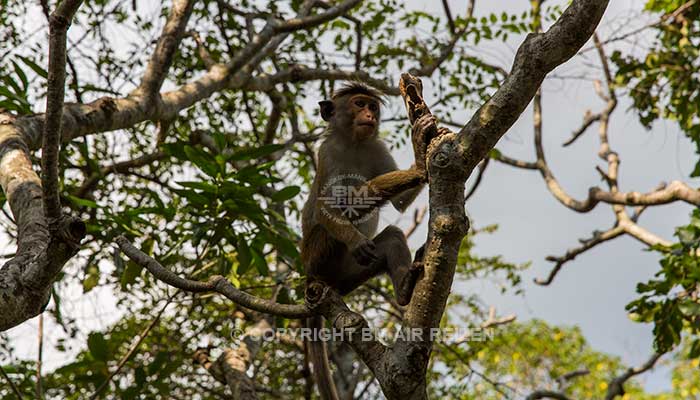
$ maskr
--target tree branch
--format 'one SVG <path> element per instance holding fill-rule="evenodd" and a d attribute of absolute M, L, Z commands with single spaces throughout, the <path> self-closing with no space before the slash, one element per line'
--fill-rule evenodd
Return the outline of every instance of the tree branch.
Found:
<path fill-rule="evenodd" d="M 66 48 L 67 32 L 73 18 L 83 0 L 63 0 L 50 17 L 49 22 L 50 33 L 49 48 L 48 82 L 46 106 L 46 121 L 43 131 L 42 156 L 42 171 L 41 178 L 43 193 L 45 215 L 52 230 L 62 216 L 58 183 L 58 160 L 62 126 L 62 114 L 65 92 L 66 60 Z"/>
<path fill-rule="evenodd" d="M 261 345 L 261 339 L 265 332 L 272 328 L 265 318 L 261 318 L 255 325 L 246 329 L 245 335 L 239 340 L 239 344 L 236 349 L 228 348 L 224 349 L 222 355 L 213 363 L 210 361 L 207 349 L 198 349 L 193 356 L 195 362 L 207 370 L 214 378 L 228 386 L 231 391 L 234 399 L 245 400 L 254 400 L 258 398 L 254 381 L 248 376 L 246 372 L 258 353 Z"/>
<path fill-rule="evenodd" d="M 279 73 L 272 80 L 268 74 L 253 78 L 252 73 L 256 66 L 275 49 L 286 37 L 288 32 L 279 35 L 273 40 L 276 21 L 268 24 L 269 32 L 262 32 L 255 36 L 254 40 L 227 63 L 214 65 L 200 78 L 192 81 L 175 90 L 161 94 L 161 107 L 144 107 L 137 93 L 120 99 L 102 98 L 88 104 L 76 104 L 66 105 L 63 109 L 63 140 L 68 141 L 74 138 L 96 133 L 128 128 L 146 120 L 167 120 L 174 119 L 180 111 L 224 89 L 236 89 L 266 91 L 271 90 L 275 84 L 291 81 L 298 77 L 300 81 L 323 79 L 362 79 L 370 76 L 364 72 L 328 71 L 309 70 L 310 74 L 305 71 L 295 68 Z M 16 119 L 14 123 L 31 150 L 38 148 L 42 138 L 45 115 L 39 114 Z M 303 18 L 309 11 L 315 1 L 307 0 L 302 7 L 296 18 Z M 368 79 L 370 84 L 391 93 L 391 88 L 380 80 Z M 323 19 L 317 19 L 315 23 L 322 23 Z M 309 23 L 302 24 L 308 29 Z M 398 94 L 398 90 L 393 90 L 394 95 Z"/>
<path fill-rule="evenodd" d="M 32 167 L 28 148 L 15 124 L 16 120 L 11 116 L 0 114 L 0 183 L 17 225 L 17 250 L 13 258 L 7 261 L 0 270 L 0 309 L 5 310 L 0 315 L 0 331 L 4 331 L 40 313 L 46 305 L 50 296 L 50 285 L 67 260 L 75 254 L 79 242 L 85 234 L 85 225 L 80 221 L 68 218 L 58 221 L 56 233 L 61 240 L 52 241 L 44 211 L 42 190 L 39 178 Z"/>
<path fill-rule="evenodd" d="M 388 95 L 397 96 L 401 93 L 398 88 L 390 85 L 380 79 L 372 78 L 368 72 L 359 70 L 353 71 L 347 71 L 336 69 L 312 69 L 300 64 L 295 64 L 288 69 L 277 73 L 273 75 L 267 75 L 263 74 L 255 79 L 254 87 L 260 89 L 271 87 L 278 83 L 291 82 L 302 82 L 314 80 L 359 80 L 379 90 Z"/>
<path fill-rule="evenodd" d="M 584 116 L 584 120 L 581 126 L 576 130 L 572 133 L 571 138 L 564 142 L 562 146 L 566 147 L 574 143 L 579 137 L 583 135 L 590 126 L 595 122 L 601 120 L 601 114 L 592 114 L 588 110 Z"/>
<path fill-rule="evenodd" d="M 128 256 L 131 260 L 147 269 L 155 278 L 171 286 L 193 293 L 216 292 L 226 297 L 232 301 L 243 306 L 259 312 L 291 318 L 304 318 L 312 315 L 311 311 L 303 305 L 280 304 L 251 295 L 236 288 L 223 276 L 217 275 L 211 276 L 207 282 L 191 280 L 181 277 L 164 267 L 155 260 L 135 247 L 124 236 L 118 236 L 115 240 L 123 253 Z"/>
<path fill-rule="evenodd" d="M 642 366 L 635 368 L 630 368 L 621 375 L 615 378 L 609 383 L 606 395 L 605 400 L 612 400 L 617 396 L 621 396 L 625 394 L 624 385 L 630 378 L 643 373 L 653 368 L 658 360 L 664 354 L 656 353 L 649 358 Z"/>
<path fill-rule="evenodd" d="M 605 52 L 599 39 L 595 33 L 593 39 L 598 51 L 606 82 L 607 93 L 604 92 L 599 81 L 594 82 L 596 93 L 607 103 L 605 108 L 597 116 L 600 122 L 599 131 L 599 147 L 598 156 L 609 165 L 607 172 L 596 165 L 596 169 L 606 182 L 609 188 L 609 192 L 596 191 L 593 196 L 605 196 L 616 198 L 623 196 L 625 200 L 630 200 L 630 194 L 620 194 L 618 186 L 618 174 L 620 162 L 618 154 L 611 150 L 609 142 L 609 119 L 617 104 L 617 98 L 614 90 L 612 77 Z M 565 263 L 572 260 L 578 255 L 604 242 L 625 234 L 630 235 L 649 246 L 658 245 L 670 246 L 671 243 L 657 236 L 641 227 L 636 223 L 640 215 L 648 205 L 644 204 L 637 207 L 634 216 L 630 218 L 623 204 L 611 203 L 616 217 L 615 226 L 604 232 L 594 232 L 593 237 L 585 240 L 580 240 L 582 246 L 569 250 L 562 257 L 548 256 L 547 260 L 556 263 L 546 279 L 534 279 L 535 283 L 542 285 L 549 285 Z M 599 200 L 591 196 L 584 203 L 578 202 L 567 195 L 561 188 L 546 164 L 541 139 L 541 128 L 535 123 L 535 146 L 538 157 L 537 165 L 549 188 L 558 200 L 570 208 L 580 206 L 595 204 Z M 541 111 L 538 96 L 535 100 L 536 122 L 541 116 L 536 113 Z M 667 189 L 667 185 L 662 185 L 655 189 L 654 193 L 659 193 Z"/>
<path fill-rule="evenodd" d="M 526 397 L 526 400 L 552 399 L 559 400 L 569 400 L 571 399 L 562 393 L 549 390 L 537 390 Z"/>
<path fill-rule="evenodd" d="M 187 23 L 192 13 L 195 0 L 174 0 L 167 21 L 157 42 L 156 47 L 147 66 L 140 85 L 135 91 L 146 97 L 146 104 L 149 106 L 158 106 L 157 97 L 159 91 L 168 73 L 175 54 L 184 34 Z"/>
<path fill-rule="evenodd" d="M 548 275 L 546 279 L 533 278 L 536 284 L 546 286 L 552 283 L 553 280 L 559 272 L 565 263 L 574 260 L 577 256 L 594 247 L 600 244 L 613 239 L 625 233 L 625 229 L 619 225 L 616 226 L 604 232 L 594 232 L 592 237 L 588 239 L 581 239 L 581 246 L 568 250 L 564 256 L 547 256 L 546 261 L 555 262 L 555 265 Z"/>
<path fill-rule="evenodd" d="M 361 359 L 380 381 L 388 376 L 386 369 L 390 367 L 384 358 L 388 355 L 387 348 L 374 338 L 370 333 L 368 322 L 361 315 L 350 310 L 337 292 L 319 281 L 314 281 L 307 285 L 305 296 L 307 306 L 322 315 L 328 320 L 332 322 L 332 327 L 344 333 L 344 340 L 349 343 Z"/>
<path fill-rule="evenodd" d="M 311 16 L 300 18 L 296 18 L 283 22 L 276 21 L 274 25 L 274 30 L 276 33 L 289 32 L 309 29 L 322 24 L 346 13 L 359 4 L 361 0 L 347 0 L 337 5 L 329 8 L 323 13 Z"/>

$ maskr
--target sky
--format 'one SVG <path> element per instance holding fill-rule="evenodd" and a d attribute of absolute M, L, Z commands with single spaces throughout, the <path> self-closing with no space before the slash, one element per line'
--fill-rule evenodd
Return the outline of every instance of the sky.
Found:
<path fill-rule="evenodd" d="M 636 296 L 635 285 L 650 278 L 658 269 L 658 254 L 644 250 L 645 246 L 626 236 L 601 245 L 585 253 L 566 265 L 549 287 L 533 285 L 532 278 L 546 276 L 552 265 L 543 258 L 548 255 L 561 255 L 595 230 L 604 230 L 613 225 L 614 218 L 611 208 L 602 204 L 590 213 L 579 214 L 567 209 L 554 199 L 537 172 L 520 170 L 492 162 L 477 193 L 467 204 L 467 211 L 475 228 L 497 223 L 500 229 L 494 234 L 477 236 L 476 252 L 481 255 L 501 255 L 509 262 L 532 262 L 532 267 L 524 273 L 523 296 L 502 295 L 498 286 L 489 281 L 456 282 L 452 291 L 479 295 L 486 305 L 495 306 L 500 315 L 515 314 L 520 322 L 536 317 L 557 325 L 578 325 L 594 349 L 617 355 L 630 365 L 640 365 L 651 353 L 651 326 L 631 322 L 623 307 Z M 565 148 L 560 146 L 580 124 L 585 110 L 599 111 L 604 105 L 595 94 L 590 79 L 559 79 L 581 75 L 602 78 L 594 52 L 589 52 L 586 57 L 577 56 L 553 72 L 543 85 L 543 123 L 545 152 L 550 166 L 564 188 L 577 199 L 584 198 L 590 186 L 602 184 L 594 166 L 603 164 L 597 156 L 598 142 L 595 126 L 572 146 Z M 639 124 L 626 97 L 620 96 L 620 103 L 611 120 L 610 137 L 612 149 L 619 153 L 621 158 L 620 177 L 621 190 L 650 191 L 662 181 L 683 180 L 697 186 L 700 181 L 688 179 L 696 158 L 690 143 L 672 122 L 658 123 L 649 132 Z M 86 331 L 106 326 L 120 313 L 109 294 L 98 289 L 84 295 L 77 293 L 65 303 L 65 313 L 79 319 Z M 648 22 L 648 17 L 638 17 L 642 2 L 631 0 L 612 0 L 599 29 L 602 39 L 616 32 L 627 32 Z M 687 222 L 691 207 L 684 203 L 648 209 L 639 222 L 642 226 L 667 239 L 672 239 L 673 228 Z M 534 160 L 532 141 L 532 110 L 530 106 L 496 147 L 511 156 L 526 160 Z M 35 358 L 37 318 L 9 331 L 21 357 Z M 504 45 L 481 43 L 477 51 L 508 70 L 521 38 L 513 37 Z M 480 16 L 493 12 L 527 10 L 530 2 L 523 0 L 477 1 L 475 15 Z M 658 368 L 639 377 L 648 389 L 656 391 L 671 387 L 668 369 Z M 66 355 L 48 349 L 44 362 L 50 369 L 64 363 Z M 419 0 L 409 0 L 409 7 L 442 14 L 442 9 Z M 424 240 L 427 228 L 425 222 L 411 238 L 411 244 L 415 249 Z M 412 157 L 411 150 L 405 149 L 395 153 L 400 166 L 409 166 Z M 453 14 L 464 13 L 466 0 L 450 1 Z M 452 114 L 455 120 L 467 122 L 474 110 Z M 382 215 L 384 223 L 393 223 L 399 215 L 389 212 Z M 427 189 L 414 204 L 427 204 Z M 628 50 L 636 47 L 635 43 L 625 42 L 616 45 Z M 430 97 L 430 86 L 423 92 Z M 401 222 L 406 225 L 410 217 Z"/>

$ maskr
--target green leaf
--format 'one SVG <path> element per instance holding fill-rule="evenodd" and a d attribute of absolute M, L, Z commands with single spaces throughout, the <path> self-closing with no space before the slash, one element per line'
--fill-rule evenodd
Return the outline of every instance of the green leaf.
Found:
<path fill-rule="evenodd" d="M 33 61 L 27 57 L 19 56 L 20 59 L 36 73 L 40 76 L 47 80 L 48 75 L 47 71 L 38 65 Z"/>
<path fill-rule="evenodd" d="M 290 186 L 286 187 L 270 196 L 271 200 L 276 202 L 280 202 L 288 200 L 294 197 L 301 191 L 300 187 L 296 186 Z"/>
<path fill-rule="evenodd" d="M 71 202 L 77 206 L 82 207 L 95 208 L 99 208 L 98 204 L 92 200 L 84 199 L 74 196 L 70 195 L 66 195 L 66 196 Z"/>
<path fill-rule="evenodd" d="M 229 160 L 245 160 L 264 157 L 265 156 L 275 152 L 284 148 L 284 145 L 278 144 L 269 144 L 271 145 L 266 145 L 256 148 L 249 148 L 238 151 L 229 156 Z"/>
<path fill-rule="evenodd" d="M 188 145 L 184 145 L 184 151 L 187 156 L 187 159 L 198 167 L 206 174 L 211 177 L 216 177 L 219 172 L 218 166 L 213 156 L 202 150 L 193 147 Z"/>
<path fill-rule="evenodd" d="M 260 275 L 265 276 L 269 276 L 269 270 L 267 262 L 262 254 L 257 248 L 253 247 L 251 249 L 250 247 L 253 263 Z"/>
<path fill-rule="evenodd" d="M 679 306 L 679 310 L 685 315 L 691 317 L 700 316 L 700 303 L 697 302 L 690 299 L 685 299 L 684 301 L 680 302 Z"/>
<path fill-rule="evenodd" d="M 152 363 L 149 364 L 148 369 L 148 376 L 153 375 L 161 370 L 163 366 L 168 360 L 168 353 L 163 351 L 157 353 Z"/>
<path fill-rule="evenodd" d="M 82 284 L 83 286 L 83 293 L 86 293 L 90 291 L 99 284 L 100 274 L 99 268 L 95 265 L 89 265 L 86 269 L 86 276 L 83 280 Z"/>
<path fill-rule="evenodd" d="M 239 263 L 237 270 L 239 276 L 244 274 L 250 266 L 252 261 L 252 256 L 250 248 L 247 243 L 245 238 L 239 235 L 236 249 L 237 251 L 237 259 Z"/>
<path fill-rule="evenodd" d="M 108 345 L 102 333 L 98 332 L 91 332 L 88 338 L 88 348 L 93 358 L 97 360 L 106 362 L 109 358 L 109 354 Z"/>
<path fill-rule="evenodd" d="M 143 268 L 139 265 L 133 262 L 129 262 L 123 272 L 121 276 L 120 282 L 122 290 L 127 290 L 128 286 L 136 282 L 136 278 L 139 277 Z"/>
<path fill-rule="evenodd" d="M 194 181 L 179 181 L 175 182 L 181 186 L 194 189 L 198 189 L 208 193 L 217 193 L 218 188 L 214 185 L 210 184 L 206 182 Z"/>
<path fill-rule="evenodd" d="M 143 386 L 146 382 L 146 375 L 145 371 L 143 367 L 139 366 L 134 371 L 134 376 L 135 382 L 137 386 Z"/>
<path fill-rule="evenodd" d="M 700 340 L 696 340 L 694 341 L 693 341 L 688 354 L 688 358 L 693 359 L 700 357 Z"/>

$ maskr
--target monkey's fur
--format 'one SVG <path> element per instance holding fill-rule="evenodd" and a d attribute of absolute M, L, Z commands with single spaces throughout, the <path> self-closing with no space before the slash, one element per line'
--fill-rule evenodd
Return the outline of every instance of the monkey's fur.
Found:
<path fill-rule="evenodd" d="M 320 101 L 322 119 L 328 122 L 327 135 L 318 152 L 317 170 L 308 199 L 303 209 L 302 226 L 301 258 L 307 272 L 307 281 L 320 280 L 345 295 L 376 275 L 386 272 L 391 277 L 398 304 L 403 305 L 409 304 L 418 275 L 422 270 L 422 255 L 417 254 L 414 263 L 402 230 L 391 225 L 375 236 L 379 214 L 377 209 L 389 200 L 401 213 L 411 204 L 422 188 L 427 179 L 425 164 L 427 130 L 434 122 L 431 117 L 421 118 L 414 123 L 412 139 L 416 163 L 408 170 L 399 170 L 387 147 L 377 136 L 380 118 L 381 94 L 364 84 L 353 82 L 336 91 L 331 100 Z M 353 207 L 351 219 L 341 209 L 329 207 L 328 201 L 340 200 L 329 189 L 339 177 L 364 177 L 366 183 L 358 182 L 360 192 L 373 200 L 363 208 Z M 325 400 L 338 399 L 330 373 L 325 344 L 319 341 L 311 341 L 310 352 L 321 397 Z M 317 329 L 322 327 L 322 317 L 311 317 L 308 326 Z"/>

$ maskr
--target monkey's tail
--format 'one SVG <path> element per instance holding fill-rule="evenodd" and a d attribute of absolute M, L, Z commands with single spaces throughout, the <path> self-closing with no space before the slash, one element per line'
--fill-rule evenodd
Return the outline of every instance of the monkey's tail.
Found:
<path fill-rule="evenodd" d="M 339 400 L 336 388 L 333 380 L 329 362 L 326 343 L 318 338 L 318 333 L 323 326 L 323 316 L 314 316 L 307 319 L 307 326 L 312 330 L 311 339 L 309 345 L 310 358 L 313 365 L 313 372 L 322 400 Z"/>

